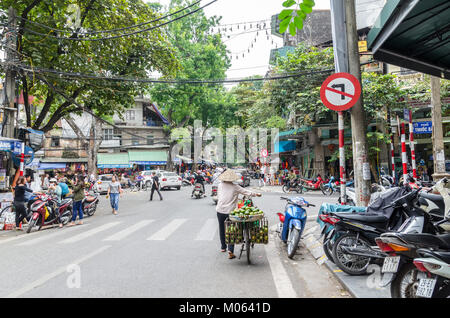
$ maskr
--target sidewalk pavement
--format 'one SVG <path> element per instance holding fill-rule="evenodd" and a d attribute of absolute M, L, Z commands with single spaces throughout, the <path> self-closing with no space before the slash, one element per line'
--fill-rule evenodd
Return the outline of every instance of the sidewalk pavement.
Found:
<path fill-rule="evenodd" d="M 335 276 L 354 298 L 391 298 L 390 295 L 389 286 L 381 288 L 377 285 L 381 281 L 380 268 L 376 269 L 378 265 L 373 265 L 375 270 L 372 274 L 359 276 L 352 276 L 347 274 L 341 270 L 332 262 L 327 258 L 323 250 L 322 242 L 319 239 L 321 231 L 319 224 L 316 224 L 306 230 L 302 238 L 303 239 L 303 243 L 314 257 L 319 265 L 324 264 Z"/>

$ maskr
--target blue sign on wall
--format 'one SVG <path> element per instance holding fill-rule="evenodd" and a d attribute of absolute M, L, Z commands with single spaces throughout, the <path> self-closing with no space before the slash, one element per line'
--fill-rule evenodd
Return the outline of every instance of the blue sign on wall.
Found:
<path fill-rule="evenodd" d="M 432 133 L 432 121 L 425 121 L 421 122 L 414 122 L 413 125 L 413 132 L 416 134 L 425 134 Z"/>

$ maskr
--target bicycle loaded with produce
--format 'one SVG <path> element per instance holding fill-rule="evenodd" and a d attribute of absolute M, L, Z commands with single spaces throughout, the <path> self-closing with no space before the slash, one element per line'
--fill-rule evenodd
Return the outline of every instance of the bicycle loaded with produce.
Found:
<path fill-rule="evenodd" d="M 251 250 L 254 246 L 254 244 L 267 244 L 269 239 L 268 232 L 268 221 L 264 214 L 264 212 L 258 208 L 254 206 L 252 200 L 248 198 L 245 198 L 238 203 L 238 208 L 231 212 L 228 219 L 225 222 L 225 238 L 226 244 L 243 244 L 240 252 L 239 259 L 241 258 L 243 252 L 246 251 L 248 264 L 251 264 L 250 258 Z"/>

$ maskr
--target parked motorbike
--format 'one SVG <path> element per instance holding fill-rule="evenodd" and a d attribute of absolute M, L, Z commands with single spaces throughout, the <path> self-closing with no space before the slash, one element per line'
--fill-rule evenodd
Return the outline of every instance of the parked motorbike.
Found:
<path fill-rule="evenodd" d="M 192 195 L 197 199 L 199 199 L 203 197 L 204 195 L 202 185 L 203 184 L 197 183 L 194 186 L 194 190 Z"/>
<path fill-rule="evenodd" d="M 349 186 L 346 186 L 346 205 L 355 206 L 356 206 L 356 196 L 355 189 L 349 185 L 353 185 L 353 181 L 350 182 L 348 182 Z M 341 198 L 339 195 L 338 202 L 340 205 L 341 203 Z M 339 187 L 336 189 L 339 194 L 340 192 L 340 187 Z"/>
<path fill-rule="evenodd" d="M 369 264 L 373 262 L 381 262 L 386 255 L 380 252 L 375 240 L 378 237 L 383 233 L 397 231 L 405 233 L 427 233 L 436 234 L 438 231 L 431 220 L 430 216 L 424 211 L 419 208 L 417 204 L 420 188 L 406 194 L 396 199 L 389 205 L 385 207 L 378 206 L 384 213 L 379 210 L 374 213 L 368 212 L 359 214 L 355 213 L 331 213 L 332 221 L 336 232 L 341 234 L 334 242 L 332 251 L 333 259 L 337 266 L 345 272 L 351 275 L 358 275 L 365 274 Z M 330 219 L 324 218 L 323 221 L 329 223 Z"/>
<path fill-rule="evenodd" d="M 434 251 L 441 250 L 446 251 L 450 251 L 450 235 L 440 226 L 450 220 L 450 196 L 445 188 L 449 183 L 445 177 L 432 188 L 441 193 L 445 203 L 445 218 L 433 224 L 437 233 L 409 233 L 402 231 L 398 231 L 401 233 L 385 233 L 376 239 L 376 243 L 382 251 L 388 255 L 383 261 L 382 274 L 392 275 L 390 283 L 391 285 L 390 289 L 392 298 L 440 297 L 449 297 L 449 289 L 445 279 L 438 278 L 433 282 L 428 280 L 426 272 L 420 269 L 413 263 L 415 258 L 421 257 L 418 251 L 421 249 L 430 249 Z"/>
<path fill-rule="evenodd" d="M 303 187 L 299 179 L 295 179 L 293 180 L 286 180 L 282 187 L 282 191 L 285 193 L 290 193 L 288 192 L 294 191 L 298 193 L 302 193 L 303 191 Z"/>
<path fill-rule="evenodd" d="M 450 295 L 450 250 L 442 251 L 444 250 L 422 249 L 418 249 L 417 253 L 420 257 L 414 259 L 413 263 L 419 271 L 425 273 L 427 277 L 420 280 L 417 287 L 416 296 L 428 298 L 448 298 Z"/>
<path fill-rule="evenodd" d="M 214 184 L 212 187 L 212 191 L 211 196 L 213 201 L 216 206 L 218 201 L 218 196 L 217 189 L 218 191 L 218 186 L 214 186 Z"/>
<path fill-rule="evenodd" d="M 134 192 L 141 191 L 147 191 L 148 187 L 147 186 L 147 182 L 144 182 L 144 180 L 140 181 L 132 182 L 130 180 L 129 185 L 130 190 Z"/>
<path fill-rule="evenodd" d="M 338 189 L 340 186 L 340 184 L 338 180 L 337 182 L 334 176 L 331 176 L 323 186 L 322 192 L 326 195 L 331 195 L 336 191 L 338 191 Z"/>
<path fill-rule="evenodd" d="M 45 194 L 41 194 L 36 201 L 32 204 L 30 209 L 32 214 L 27 229 L 27 233 L 30 233 L 34 226 L 38 226 L 38 232 L 44 225 L 58 224 L 59 220 L 65 226 L 70 220 L 72 216 L 72 199 L 70 198 L 62 200 L 60 204 L 58 204 L 56 198 L 50 196 Z"/>
<path fill-rule="evenodd" d="M 96 211 L 99 201 L 98 197 L 96 194 L 92 195 L 87 191 L 85 191 L 85 197 L 82 202 L 83 213 L 89 216 L 93 216 Z"/>
<path fill-rule="evenodd" d="M 316 206 L 311 204 L 304 200 L 304 198 L 300 197 L 289 198 L 285 197 L 281 197 L 282 200 L 286 200 L 287 202 L 284 213 L 276 213 L 279 217 L 280 222 L 278 226 L 278 232 L 282 241 L 287 243 L 287 253 L 289 258 L 293 258 L 298 247 L 299 241 L 306 224 L 307 216 L 306 209 L 305 211 L 304 207 Z"/>
<path fill-rule="evenodd" d="M 325 194 L 323 191 L 324 180 L 320 177 L 322 176 L 318 176 L 316 179 L 310 180 L 301 178 L 300 181 L 303 187 L 304 188 L 308 190 L 320 190 Z"/>

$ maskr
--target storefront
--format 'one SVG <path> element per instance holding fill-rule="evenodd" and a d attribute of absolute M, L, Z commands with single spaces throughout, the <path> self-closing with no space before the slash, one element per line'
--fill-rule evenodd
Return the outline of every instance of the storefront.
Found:
<path fill-rule="evenodd" d="M 167 163 L 167 151 L 128 151 L 129 159 L 129 163 L 132 164 L 134 168 L 140 171 L 145 170 L 159 170 L 157 169 L 165 170 Z"/>

